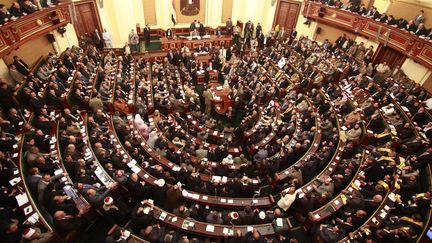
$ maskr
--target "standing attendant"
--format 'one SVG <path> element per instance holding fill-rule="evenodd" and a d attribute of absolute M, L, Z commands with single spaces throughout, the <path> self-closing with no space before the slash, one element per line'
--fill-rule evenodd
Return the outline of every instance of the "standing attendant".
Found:
<path fill-rule="evenodd" d="M 101 35 L 98 30 L 99 29 L 95 29 L 94 33 L 93 34 L 93 41 L 95 45 L 98 49 L 103 49 L 103 43 Z"/>
<path fill-rule="evenodd" d="M 150 43 L 150 28 L 147 23 L 144 29 L 144 36 L 146 48 Z"/>
<path fill-rule="evenodd" d="M 234 44 L 238 44 L 240 39 L 240 31 L 238 26 L 234 26 L 233 29 L 233 40 Z"/>
<path fill-rule="evenodd" d="M 197 28 L 196 24 L 197 20 L 195 20 L 191 23 L 190 28 L 190 30 L 191 36 L 192 34 L 196 29 Z"/>
<path fill-rule="evenodd" d="M 29 66 L 21 59 L 17 56 L 15 56 L 13 57 L 14 61 L 13 64 L 14 64 L 19 73 L 20 73 L 25 76 L 28 76 L 30 72 L 29 70 Z"/>
<path fill-rule="evenodd" d="M 102 32 L 102 37 L 104 41 L 106 49 L 107 48 L 113 48 L 112 40 L 112 36 L 111 33 L 107 32 L 107 31 L 105 28 L 103 34 Z"/>
<path fill-rule="evenodd" d="M 414 24 L 417 26 L 425 21 L 424 10 L 420 10 L 419 14 L 415 16 L 414 20 Z"/>
<path fill-rule="evenodd" d="M 135 53 L 139 51 L 139 37 L 132 28 L 131 32 L 128 37 L 128 43 L 132 52 Z"/>
<path fill-rule="evenodd" d="M 227 18 L 229 19 L 226 21 L 226 30 L 229 35 L 233 33 L 233 24 L 231 18 Z"/>
<path fill-rule="evenodd" d="M 258 38 L 262 32 L 262 27 L 259 22 L 256 27 L 256 33 L 255 38 Z"/>
<path fill-rule="evenodd" d="M 199 34 L 200 36 L 204 36 L 206 33 L 206 31 L 204 25 L 202 23 L 198 22 L 199 26 Z"/>

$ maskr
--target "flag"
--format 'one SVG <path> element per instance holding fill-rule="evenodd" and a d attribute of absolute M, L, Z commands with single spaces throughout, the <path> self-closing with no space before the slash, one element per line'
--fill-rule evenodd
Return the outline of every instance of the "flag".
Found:
<path fill-rule="evenodd" d="M 174 0 L 172 0 L 172 4 L 171 15 L 171 19 L 174 25 L 176 24 L 176 16 L 175 7 Z"/>

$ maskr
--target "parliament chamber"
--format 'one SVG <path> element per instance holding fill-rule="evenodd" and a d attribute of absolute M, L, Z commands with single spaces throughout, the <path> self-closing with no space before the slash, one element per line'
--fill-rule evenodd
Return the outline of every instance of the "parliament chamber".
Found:
<path fill-rule="evenodd" d="M 301 242 L 432 242 L 432 236 L 432 19 L 432 4 L 426 0 L 64 0 L 0 0 L 0 229 L 0 241 L 7 243 L 90 242 L 150 242 L 167 243 L 212 242 L 230 243 Z"/>

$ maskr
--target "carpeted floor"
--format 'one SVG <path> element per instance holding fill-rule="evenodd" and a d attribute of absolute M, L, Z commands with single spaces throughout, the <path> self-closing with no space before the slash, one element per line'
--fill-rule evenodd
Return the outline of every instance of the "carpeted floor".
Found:
<path fill-rule="evenodd" d="M 145 46 L 145 42 L 144 39 L 140 39 L 140 52 L 148 51 L 152 51 L 161 50 L 161 45 L 160 38 L 158 37 L 151 37 L 150 42 L 151 43 L 147 46 Z"/>

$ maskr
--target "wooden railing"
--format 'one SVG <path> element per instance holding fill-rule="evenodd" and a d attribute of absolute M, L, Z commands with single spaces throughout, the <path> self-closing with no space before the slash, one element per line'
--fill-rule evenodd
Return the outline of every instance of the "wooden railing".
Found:
<path fill-rule="evenodd" d="M 0 27 L 0 57 L 9 53 L 28 41 L 46 34 L 50 31 L 67 24 L 71 21 L 68 4 L 61 4 L 54 7 L 46 8 L 31 14 L 21 17 L 14 21 L 9 22 Z"/>

